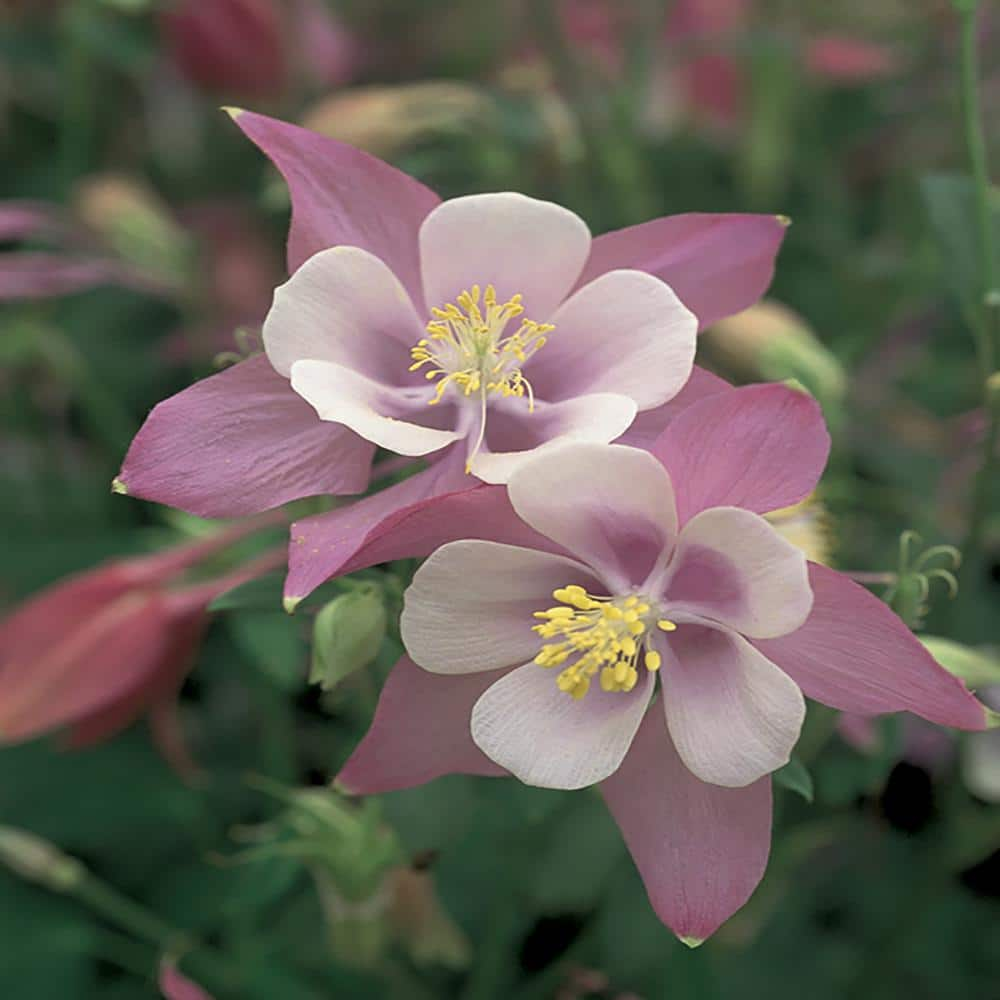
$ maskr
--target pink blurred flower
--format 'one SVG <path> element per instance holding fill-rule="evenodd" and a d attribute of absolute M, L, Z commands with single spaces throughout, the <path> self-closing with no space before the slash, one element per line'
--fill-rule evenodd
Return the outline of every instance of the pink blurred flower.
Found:
<path fill-rule="evenodd" d="M 891 49 L 884 45 L 858 38 L 832 34 L 814 38 L 809 42 L 806 52 L 806 65 L 812 73 L 832 83 L 852 84 L 870 82 L 893 74 L 899 68 L 899 61 Z"/>
<path fill-rule="evenodd" d="M 563 425 L 583 427 L 577 397 L 592 392 L 603 407 L 583 415 L 607 439 L 622 433 L 634 408 L 643 406 L 628 434 L 652 439 L 682 401 L 714 390 L 719 380 L 697 370 L 677 399 L 661 404 L 680 388 L 692 312 L 701 328 L 754 302 L 768 285 L 785 226 L 773 216 L 692 214 L 663 218 L 591 239 L 582 223 L 567 210 L 512 194 L 441 201 L 431 190 L 377 159 L 329 138 L 251 112 L 238 112 L 235 122 L 271 157 L 290 185 L 293 208 L 288 264 L 293 279 L 280 291 L 265 334 L 270 357 L 251 358 L 159 404 L 136 436 L 118 478 L 124 491 L 211 517 L 251 513 L 311 494 L 354 494 L 367 488 L 373 445 L 366 435 L 401 452 L 423 453 L 463 439 L 425 470 L 374 496 L 294 524 L 287 597 L 294 601 L 334 574 L 355 568 L 390 525 L 435 497 L 477 486 L 465 472 L 465 442 L 476 433 L 454 422 L 455 404 L 428 407 L 427 381 L 406 381 L 420 324 L 432 318 L 425 305 L 440 306 L 474 284 L 497 282 L 504 296 L 523 292 L 529 318 L 544 323 L 566 298 L 561 322 L 587 340 L 590 362 L 554 339 L 537 352 L 539 408 L 533 426 L 525 398 L 499 396 L 495 429 L 506 449 L 529 449 L 560 432 Z M 654 387 L 581 312 L 588 303 L 662 367 Z M 654 311 L 658 322 L 675 315 L 682 331 L 674 343 L 648 335 Z M 442 423 L 415 428 L 406 423 L 414 412 L 437 414 Z M 603 294 L 615 285 L 630 292 L 627 300 Z M 321 420 L 303 396 L 315 402 L 329 420 Z M 343 384 L 341 398 L 329 390 Z"/>
<path fill-rule="evenodd" d="M 983 730 L 984 708 L 928 654 L 899 618 L 870 593 L 832 569 L 809 563 L 756 515 L 793 505 L 815 489 L 830 444 L 816 401 L 782 386 L 756 386 L 715 392 L 677 413 L 647 454 L 618 447 L 572 444 L 517 470 L 508 488 L 516 518 L 484 490 L 466 499 L 464 518 L 486 542 L 459 542 L 430 557 L 407 595 L 402 632 L 408 651 L 386 682 L 371 728 L 337 779 L 345 789 L 362 795 L 409 787 L 448 773 L 496 775 L 512 772 L 528 782 L 564 788 L 600 784 L 662 920 L 690 944 L 704 939 L 745 902 L 763 874 L 769 847 L 771 804 L 769 772 L 786 760 L 801 723 L 803 695 L 840 709 L 873 713 L 910 711 L 943 725 Z M 549 631 L 583 636 L 582 648 L 605 654 L 589 693 L 573 677 L 560 683 L 533 660 Z M 558 648 L 541 655 L 542 664 L 566 666 Z M 660 704 L 649 707 L 656 673 L 664 686 Z M 511 521 L 523 521 L 516 547 L 488 543 L 512 541 Z M 426 538 L 415 525 L 408 542 L 421 548 Z M 545 610 L 553 592 L 565 610 Z M 473 507 L 490 508 L 477 525 Z"/>
<path fill-rule="evenodd" d="M 183 0 L 161 16 L 170 58 L 189 82 L 208 92 L 260 99 L 280 98 L 297 77 L 310 86 L 332 87 L 345 83 L 355 74 L 361 62 L 361 46 L 321 0 Z"/>
<path fill-rule="evenodd" d="M 159 989 L 165 1000 L 214 1000 L 211 996 L 202 988 L 179 971 L 174 963 L 166 960 L 160 964 L 159 979 Z"/>
<path fill-rule="evenodd" d="M 8 201 L 0 203 L 0 241 L 15 243 L 40 242 L 50 245 L 55 249 L 14 249 L 0 254 L 0 301 L 18 301 L 62 296 L 109 284 L 137 288 L 144 291 L 163 291 L 145 275 L 116 258 L 53 205 L 36 202 Z"/>
<path fill-rule="evenodd" d="M 162 22 L 171 57 L 182 73 L 194 84 L 210 91 L 233 92 L 255 97 L 274 96 L 284 88 L 288 72 L 280 7 L 271 0 L 183 0 L 163 15 Z"/>
<path fill-rule="evenodd" d="M 147 712 L 166 756 L 178 760 L 173 718 L 175 696 L 196 655 L 207 620 L 206 607 L 215 596 L 280 564 L 273 553 L 231 572 L 197 583 L 184 583 L 183 574 L 193 566 L 247 534 L 255 524 L 232 526 L 208 539 L 147 556 L 113 560 L 62 581 L 32 597 L 0 621 L 0 744 L 18 743 L 57 729 L 69 729 L 68 744 L 78 748 L 110 737 Z"/>
<path fill-rule="evenodd" d="M 748 28 L 751 16 L 752 0 L 681 0 L 673 5 L 664 36 L 664 43 L 675 46 L 693 46 L 697 53 L 694 58 L 681 60 L 677 73 L 677 80 L 689 106 L 701 113 L 727 125 L 738 119 L 742 112 L 746 83 L 742 66 L 735 47 Z"/>

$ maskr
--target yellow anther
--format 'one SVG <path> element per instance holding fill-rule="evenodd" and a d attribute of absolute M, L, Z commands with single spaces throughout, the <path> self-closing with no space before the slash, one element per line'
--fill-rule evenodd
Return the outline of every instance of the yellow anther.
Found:
<path fill-rule="evenodd" d="M 661 654 L 648 647 L 648 631 L 654 621 L 667 631 L 677 627 L 666 619 L 657 620 L 648 601 L 636 594 L 619 597 L 594 597 L 580 585 L 572 584 L 553 590 L 553 597 L 560 605 L 533 613 L 540 622 L 531 627 L 542 639 L 555 640 L 542 646 L 533 662 L 544 667 L 563 667 L 557 678 L 557 687 L 577 700 L 585 697 L 595 677 L 602 691 L 628 693 L 638 684 L 640 664 L 652 673 L 661 667 Z"/>
<path fill-rule="evenodd" d="M 439 380 L 434 394 L 428 402 L 431 406 L 440 403 L 450 385 L 465 397 L 479 395 L 482 399 L 482 417 L 479 437 L 471 451 L 469 461 L 479 451 L 485 436 L 486 398 L 490 393 L 508 397 L 527 397 L 529 413 L 534 409 L 533 387 L 520 369 L 545 343 L 545 334 L 554 329 L 553 324 L 541 324 L 521 317 L 524 311 L 521 294 L 516 294 L 505 302 L 498 302 L 495 286 L 487 284 L 484 291 L 478 284 L 460 292 L 455 301 L 430 310 L 432 318 L 426 325 L 427 337 L 421 338 L 411 350 L 411 372 L 428 365 L 433 366 L 424 376 L 429 380 Z M 519 326 L 510 333 L 507 328 L 512 321 L 519 321 Z"/>
<path fill-rule="evenodd" d="M 656 622 L 658 627 L 665 632 L 671 632 L 677 630 L 677 625 L 673 622 L 667 619 L 660 619 Z"/>

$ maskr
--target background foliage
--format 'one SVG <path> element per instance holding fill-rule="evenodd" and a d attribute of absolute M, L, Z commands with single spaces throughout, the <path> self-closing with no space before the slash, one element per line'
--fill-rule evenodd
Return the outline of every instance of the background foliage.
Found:
<path fill-rule="evenodd" d="M 969 329 L 979 260 L 957 94 L 958 21 L 949 2 L 752 3 L 736 28 L 669 29 L 671 3 L 571 4 L 484 4 L 469 0 L 342 2 L 325 51 L 311 54 L 297 20 L 318 4 L 251 3 L 201 3 L 223 34 L 170 22 L 166 5 L 142 0 L 23 1 L 0 14 L 0 211 L 30 200 L 59 222 L 28 242 L 68 259 L 100 261 L 105 280 L 88 282 L 51 266 L 31 279 L 0 266 L 2 602 L 9 603 L 112 555 L 145 551 L 203 530 L 191 519 L 108 492 L 127 444 L 152 404 L 210 371 L 237 328 L 258 326 L 281 272 L 288 199 L 275 174 L 217 108 L 227 101 L 313 125 L 373 150 L 447 195 L 510 188 L 561 201 L 599 232 L 673 211 L 770 211 L 793 219 L 770 296 L 793 309 L 819 343 L 767 355 L 761 343 L 783 340 L 783 322 L 735 325 L 704 361 L 740 378 L 799 377 L 822 399 L 836 439 L 822 494 L 835 565 L 878 575 L 897 570 L 900 532 L 915 528 L 927 543 L 964 543 L 982 433 L 981 378 Z M 1000 817 L 962 786 L 957 758 L 903 762 L 900 720 L 884 722 L 880 751 L 862 756 L 837 737 L 834 718 L 812 708 L 800 751 L 815 800 L 781 789 L 770 872 L 749 905 L 700 950 L 690 953 L 655 920 L 620 838 L 595 794 L 564 795 L 486 779 L 451 778 L 387 797 L 334 844 L 330 868 L 343 883 L 359 873 L 380 839 L 428 872 L 449 920 L 431 946 L 444 961 L 425 961 L 420 944 L 381 925 L 361 927 L 323 907 L 314 867 L 285 856 L 243 855 L 253 824 L 280 841 L 289 815 L 269 784 L 323 787 L 365 730 L 380 682 L 400 649 L 391 627 L 372 670 L 354 674 L 327 693 L 308 683 L 313 605 L 290 617 L 281 612 L 276 577 L 221 607 L 182 693 L 182 722 L 198 775 L 180 775 L 160 757 L 141 724 L 97 748 L 68 753 L 56 738 L 0 749 L 0 823 L 44 836 L 169 926 L 157 939 L 78 901 L 0 870 L 0 995 L 23 1000 L 156 997 L 155 966 L 175 927 L 209 944 L 217 962 L 244 975 L 237 996 L 289 999 L 317 997 L 690 997 L 933 998 L 995 995 L 1000 976 Z M 925 628 L 979 647 L 1000 640 L 1000 489 L 988 482 L 983 530 L 963 566 L 956 600 L 935 582 Z M 993 9 L 979 20 L 986 122 L 998 121 L 1000 20 Z M 412 567 L 395 566 L 368 576 L 394 600 Z M 688 73 L 707 52 L 723 59 L 699 91 Z M 212 965 L 202 980 L 224 997 L 226 976 Z M 833 37 L 843 46 L 819 58 L 816 45 Z"/>

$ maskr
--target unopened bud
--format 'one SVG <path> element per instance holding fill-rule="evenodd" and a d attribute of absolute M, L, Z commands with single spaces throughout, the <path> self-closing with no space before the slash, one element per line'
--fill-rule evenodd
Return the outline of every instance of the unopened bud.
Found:
<path fill-rule="evenodd" d="M 331 949 L 336 959 L 343 964 L 362 969 L 376 968 L 391 942 L 391 931 L 387 913 L 389 897 L 382 885 L 375 893 L 361 900 L 346 899 L 329 871 L 319 866 L 313 866 L 312 871 L 326 921 Z"/>
<path fill-rule="evenodd" d="M 843 399 L 846 388 L 846 375 L 839 361 L 819 340 L 803 319 L 787 307 L 775 302 L 763 301 L 734 316 L 719 321 L 704 336 L 704 342 L 711 356 L 727 373 L 742 380 L 797 381 L 824 405 L 836 407 Z"/>
<path fill-rule="evenodd" d="M 98 175 L 82 181 L 76 192 L 76 209 L 81 220 L 92 230 L 97 233 L 118 256 L 159 283 L 174 288 L 183 287 L 189 274 L 192 249 L 185 231 L 172 219 L 169 209 L 154 192 L 138 181 L 115 175 Z"/>
<path fill-rule="evenodd" d="M 63 893 L 73 890 L 84 878 L 86 871 L 81 863 L 63 852 L 52 843 L 29 832 L 6 826 L 0 828 L 0 861 L 15 873 L 26 880 L 40 884 L 52 891 Z"/>
<path fill-rule="evenodd" d="M 457 969 L 467 966 L 470 958 L 470 946 L 463 932 L 444 909 L 437 895 L 432 873 L 407 866 L 395 869 L 388 878 L 391 894 L 390 918 L 395 931 L 415 962 L 419 964 L 436 964 Z"/>
<path fill-rule="evenodd" d="M 833 531 L 830 516 L 824 504 L 811 495 L 797 504 L 766 513 L 764 516 L 782 537 L 801 550 L 811 562 L 829 565 L 834 547 Z"/>
<path fill-rule="evenodd" d="M 317 616 L 314 624 L 312 665 L 309 682 L 320 684 L 324 690 L 329 690 L 350 674 L 370 664 L 378 654 L 387 630 L 387 614 L 380 590 L 375 585 L 364 585 L 349 593 L 339 596 L 323 607 Z"/>
<path fill-rule="evenodd" d="M 372 86 L 349 89 L 325 98 L 311 108 L 303 117 L 302 124 L 309 129 L 358 147 L 383 158 L 391 159 L 404 150 L 433 137 L 469 133 L 497 115 L 493 100 L 487 93 L 467 83 L 451 81 L 425 81 L 397 86 Z"/>
<path fill-rule="evenodd" d="M 961 680 L 970 688 L 974 690 L 992 685 L 1000 684 L 1000 657 L 946 638 L 934 636 L 921 636 L 919 640 L 944 669 Z"/>

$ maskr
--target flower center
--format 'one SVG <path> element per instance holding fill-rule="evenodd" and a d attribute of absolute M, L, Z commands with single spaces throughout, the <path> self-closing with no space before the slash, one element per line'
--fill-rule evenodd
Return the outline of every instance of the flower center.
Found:
<path fill-rule="evenodd" d="M 543 622 L 532 627 L 542 638 L 557 640 L 543 645 L 533 662 L 543 667 L 552 668 L 567 664 L 557 677 L 558 688 L 576 699 L 582 699 L 589 690 L 592 677 L 600 671 L 599 684 L 604 692 L 627 692 L 632 690 L 638 681 L 639 658 L 648 671 L 657 671 L 661 664 L 661 655 L 649 647 L 649 629 L 654 625 L 666 633 L 678 628 L 674 622 L 658 616 L 648 598 L 635 594 L 623 597 L 593 597 L 582 586 L 570 585 L 553 591 L 553 596 L 561 605 L 533 614 Z"/>
<path fill-rule="evenodd" d="M 431 364 L 424 376 L 429 380 L 439 380 L 429 405 L 439 404 L 449 385 L 453 384 L 466 396 L 480 394 L 484 400 L 489 393 L 521 397 L 527 394 L 531 411 L 534 403 L 532 388 L 520 368 L 546 342 L 545 334 L 554 329 L 553 324 L 541 324 L 521 318 L 524 311 L 519 293 L 503 303 L 498 302 L 495 288 L 491 283 L 482 295 L 479 284 L 461 292 L 456 301 L 431 310 L 434 318 L 425 326 L 429 338 L 421 339 L 411 350 L 411 372 Z M 520 320 L 515 332 L 507 333 L 507 327 L 515 318 Z"/>

